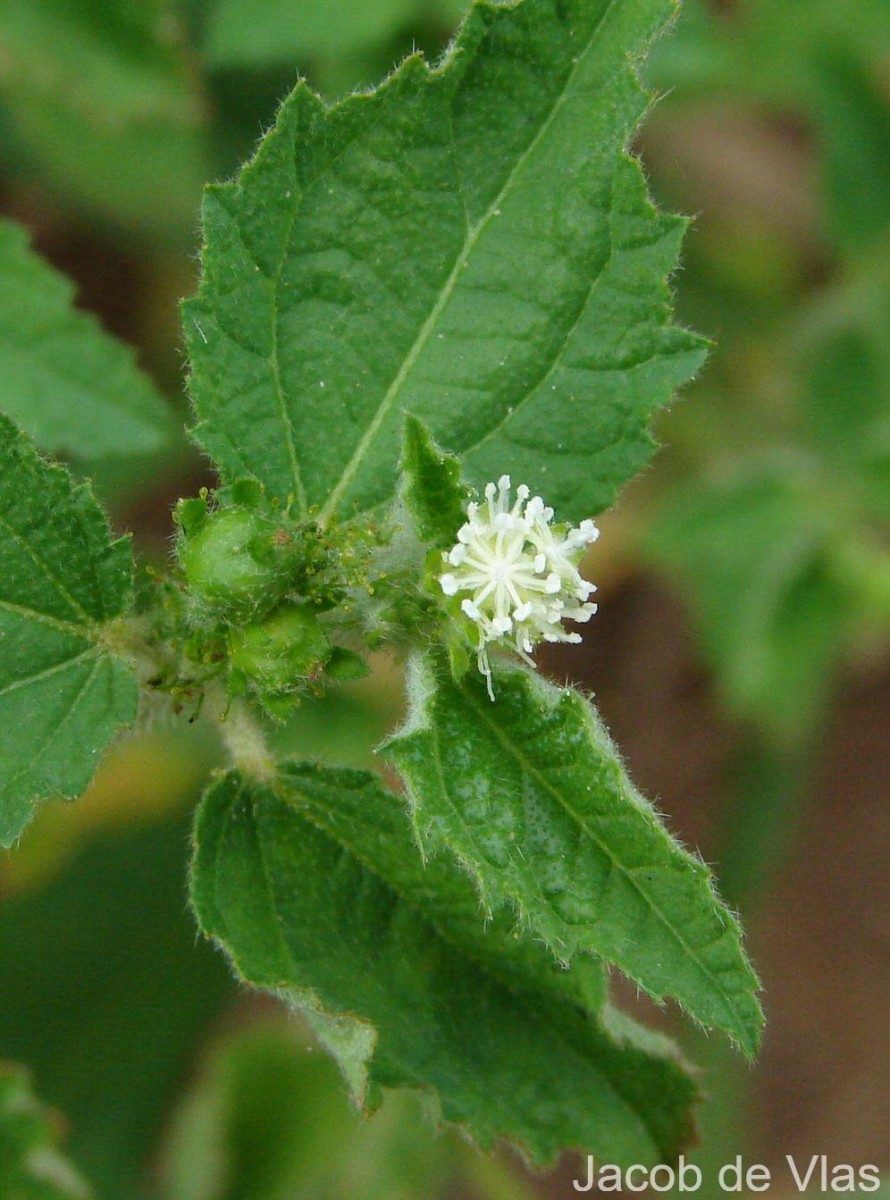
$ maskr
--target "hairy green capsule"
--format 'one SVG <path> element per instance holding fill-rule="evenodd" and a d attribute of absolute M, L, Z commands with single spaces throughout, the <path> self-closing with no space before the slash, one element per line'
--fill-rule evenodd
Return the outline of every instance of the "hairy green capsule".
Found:
<path fill-rule="evenodd" d="M 274 521 L 251 507 L 233 506 L 211 514 L 190 533 L 183 529 L 178 546 L 179 559 L 192 592 L 205 608 L 215 616 L 243 620 L 261 617 L 279 603 L 290 586 L 294 556 L 293 537 Z"/>
<path fill-rule="evenodd" d="M 257 689 L 262 696 L 279 696 L 298 692 L 319 677 L 331 655 L 333 648 L 315 614 L 305 606 L 290 605 L 282 607 L 262 620 L 230 631 L 230 665 Z"/>

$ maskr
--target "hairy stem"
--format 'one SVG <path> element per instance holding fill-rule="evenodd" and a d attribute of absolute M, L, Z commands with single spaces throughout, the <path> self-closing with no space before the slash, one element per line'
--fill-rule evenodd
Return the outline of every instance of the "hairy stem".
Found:
<path fill-rule="evenodd" d="M 243 700 L 235 698 L 228 702 L 221 692 L 207 697 L 212 703 L 212 712 L 217 721 L 223 741 L 235 767 L 246 776 L 261 782 L 268 782 L 276 777 L 276 761 L 267 746 L 264 734 L 251 710 Z"/>

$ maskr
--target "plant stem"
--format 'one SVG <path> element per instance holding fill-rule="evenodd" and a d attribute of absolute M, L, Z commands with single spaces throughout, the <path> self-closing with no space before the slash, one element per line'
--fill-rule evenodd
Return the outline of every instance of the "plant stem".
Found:
<path fill-rule="evenodd" d="M 235 767 L 243 774 L 257 781 L 267 783 L 276 777 L 275 759 L 268 748 L 263 731 L 245 702 L 237 698 L 227 701 L 220 692 L 208 697 L 212 702 L 212 712 L 218 724 L 223 741 Z"/>

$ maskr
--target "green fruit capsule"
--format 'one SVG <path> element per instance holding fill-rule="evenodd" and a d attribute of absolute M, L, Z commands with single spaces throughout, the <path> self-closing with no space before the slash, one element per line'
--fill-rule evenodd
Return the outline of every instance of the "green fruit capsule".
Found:
<path fill-rule="evenodd" d="M 297 692 L 319 676 L 331 654 L 332 647 L 315 614 L 304 606 L 288 606 L 278 609 L 264 620 L 230 631 L 230 663 L 233 671 L 241 673 L 263 694 L 274 696 Z"/>
<path fill-rule="evenodd" d="M 178 547 L 179 559 L 192 592 L 215 614 L 240 619 L 260 616 L 279 602 L 288 588 L 293 547 L 285 532 L 273 521 L 249 507 L 232 506 L 211 514 L 190 535 L 182 533 Z"/>

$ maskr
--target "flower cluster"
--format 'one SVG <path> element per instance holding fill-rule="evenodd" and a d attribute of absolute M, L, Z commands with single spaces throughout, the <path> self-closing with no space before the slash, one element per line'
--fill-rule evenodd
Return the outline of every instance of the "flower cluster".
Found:
<path fill-rule="evenodd" d="M 577 567 L 585 547 L 599 537 L 595 522 L 585 519 L 578 528 L 550 525 L 554 514 L 538 495 L 531 498 L 528 486 L 518 486 L 515 503 L 510 506 L 511 479 L 505 475 L 485 487 L 485 504 L 470 503 L 467 522 L 457 531 L 457 544 L 442 557 L 451 569 L 438 578 L 445 597 L 467 593 L 460 602 L 461 612 L 476 625 L 478 666 L 486 678 L 490 697 L 494 699 L 487 648 L 493 641 L 508 644 L 527 661 L 537 642 L 579 642 L 580 636 L 561 627 L 564 619 L 586 623 L 595 612 L 597 605 L 588 601 L 595 588 L 580 576 Z"/>

